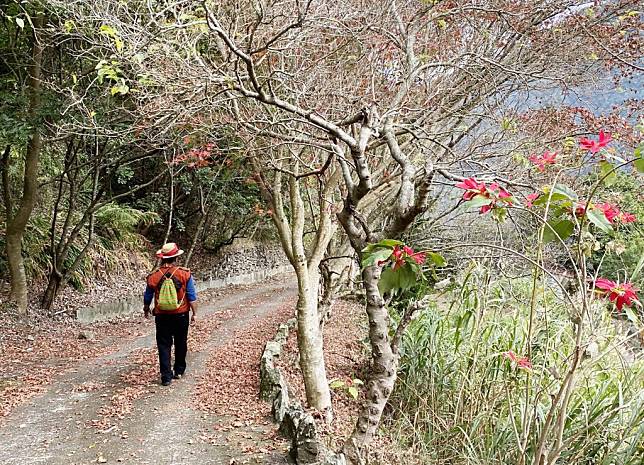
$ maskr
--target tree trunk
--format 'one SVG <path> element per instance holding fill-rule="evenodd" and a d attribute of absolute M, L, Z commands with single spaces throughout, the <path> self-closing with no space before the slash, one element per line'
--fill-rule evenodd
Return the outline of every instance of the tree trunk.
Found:
<path fill-rule="evenodd" d="M 190 247 L 183 262 L 183 266 L 188 267 L 200 237 L 204 229 L 206 217 L 207 216 L 205 212 L 202 212 L 194 234 L 191 243 Z"/>
<path fill-rule="evenodd" d="M 53 269 L 49 276 L 48 283 L 47 287 L 42 297 L 41 301 L 41 305 L 44 309 L 49 310 L 51 309 L 61 287 L 62 277 L 59 273 L 54 270 Z"/>
<path fill-rule="evenodd" d="M 310 406 L 323 413 L 327 420 L 331 419 L 332 412 L 329 386 L 327 382 L 323 348 L 322 333 L 320 329 L 318 317 L 318 303 L 319 277 L 317 270 L 296 270 L 298 281 L 297 319 L 298 323 L 298 345 L 300 357 L 300 366 L 303 376 L 307 400 Z"/>
<path fill-rule="evenodd" d="M 10 273 L 11 283 L 11 294 L 18 307 L 20 313 L 26 313 L 28 303 L 27 282 L 23 259 L 21 251 L 22 233 L 16 234 L 11 234 L 7 233 L 6 238 L 6 249 Z"/>
<path fill-rule="evenodd" d="M 369 321 L 369 333 L 372 349 L 372 365 L 366 385 L 366 396 L 360 410 L 355 428 L 349 440 L 345 443 L 344 451 L 350 463 L 364 463 L 362 456 L 365 448 L 371 441 L 376 432 L 386 404 L 392 392 L 397 375 L 399 359 L 392 349 L 389 336 L 389 317 L 387 309 L 378 289 L 378 283 L 381 271 L 379 267 L 372 266 L 364 269 L 362 273 L 367 302 L 366 309 Z"/>
<path fill-rule="evenodd" d="M 22 199 L 16 213 L 6 217 L 7 255 L 11 277 L 11 293 L 17 304 L 19 313 L 26 313 L 28 305 L 26 276 L 22 254 L 22 241 L 27 224 L 37 200 L 39 160 L 42 144 L 41 136 L 36 119 L 41 106 L 41 72 L 43 56 L 43 47 L 36 36 L 36 31 L 43 26 L 43 17 L 41 13 L 33 19 L 34 34 L 32 49 L 32 57 L 33 61 L 30 68 L 28 85 L 29 89 L 29 118 L 34 125 L 34 129 L 27 146 L 24 169 Z"/>
<path fill-rule="evenodd" d="M 200 184 L 199 191 L 200 217 L 190 245 L 190 247 L 183 262 L 185 267 L 188 267 L 191 260 L 193 254 L 195 250 L 199 239 L 204 228 L 205 222 L 207 216 L 207 212 L 205 206 L 205 200 L 202 186 Z"/>

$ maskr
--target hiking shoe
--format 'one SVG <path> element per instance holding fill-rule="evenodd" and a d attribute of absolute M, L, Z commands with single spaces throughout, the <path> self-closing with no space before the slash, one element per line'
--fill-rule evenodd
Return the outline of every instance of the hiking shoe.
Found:
<path fill-rule="evenodd" d="M 171 380 L 163 380 L 161 384 L 163 385 L 161 386 L 169 386 L 171 384 Z"/>
<path fill-rule="evenodd" d="M 173 379 L 177 379 L 177 380 L 182 378 L 183 375 L 181 374 L 174 374 Z"/>

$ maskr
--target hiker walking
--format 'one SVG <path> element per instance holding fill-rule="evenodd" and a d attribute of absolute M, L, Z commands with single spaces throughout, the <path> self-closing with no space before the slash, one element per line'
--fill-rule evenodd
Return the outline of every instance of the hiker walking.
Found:
<path fill-rule="evenodd" d="M 187 337 L 190 323 L 194 324 L 197 310 L 197 294 L 193 277 L 189 269 L 175 265 L 176 259 L 185 252 L 177 247 L 177 243 L 168 243 L 156 252 L 156 256 L 161 259 L 160 268 L 148 275 L 144 297 L 144 310 L 145 318 L 150 318 L 150 306 L 154 299 L 154 308 L 152 313 L 155 317 L 156 339 L 158 349 L 161 380 L 162 385 L 166 386 L 170 384 L 173 379 L 181 379 L 186 369 Z M 174 366 L 171 370 L 171 351 L 173 343 L 175 347 Z M 192 309 L 192 319 L 188 317 Z"/>

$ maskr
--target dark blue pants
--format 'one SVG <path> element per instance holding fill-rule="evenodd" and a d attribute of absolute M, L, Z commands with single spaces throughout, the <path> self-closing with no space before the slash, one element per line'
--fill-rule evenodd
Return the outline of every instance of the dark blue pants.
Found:
<path fill-rule="evenodd" d="M 155 319 L 157 348 L 158 346 L 159 362 L 162 382 L 171 380 L 173 376 L 173 372 L 171 368 L 171 351 L 173 343 L 175 347 L 174 370 L 174 374 L 183 374 L 186 368 L 187 338 L 190 323 L 189 312 L 185 312 L 180 314 L 156 315 Z"/>

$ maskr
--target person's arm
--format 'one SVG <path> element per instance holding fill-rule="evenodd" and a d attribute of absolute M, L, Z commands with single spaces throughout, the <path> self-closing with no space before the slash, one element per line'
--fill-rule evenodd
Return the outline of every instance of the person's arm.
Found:
<path fill-rule="evenodd" d="M 196 288 L 193 277 L 191 275 L 186 286 L 186 296 L 188 300 L 189 306 L 192 311 L 191 323 L 194 323 L 196 321 L 197 307 L 198 309 L 197 298 L 197 293 Z"/>
<path fill-rule="evenodd" d="M 146 284 L 146 288 L 144 294 L 144 315 L 145 319 L 150 318 L 150 306 L 154 298 L 154 293 L 155 295 L 154 289 L 148 284 Z"/>

